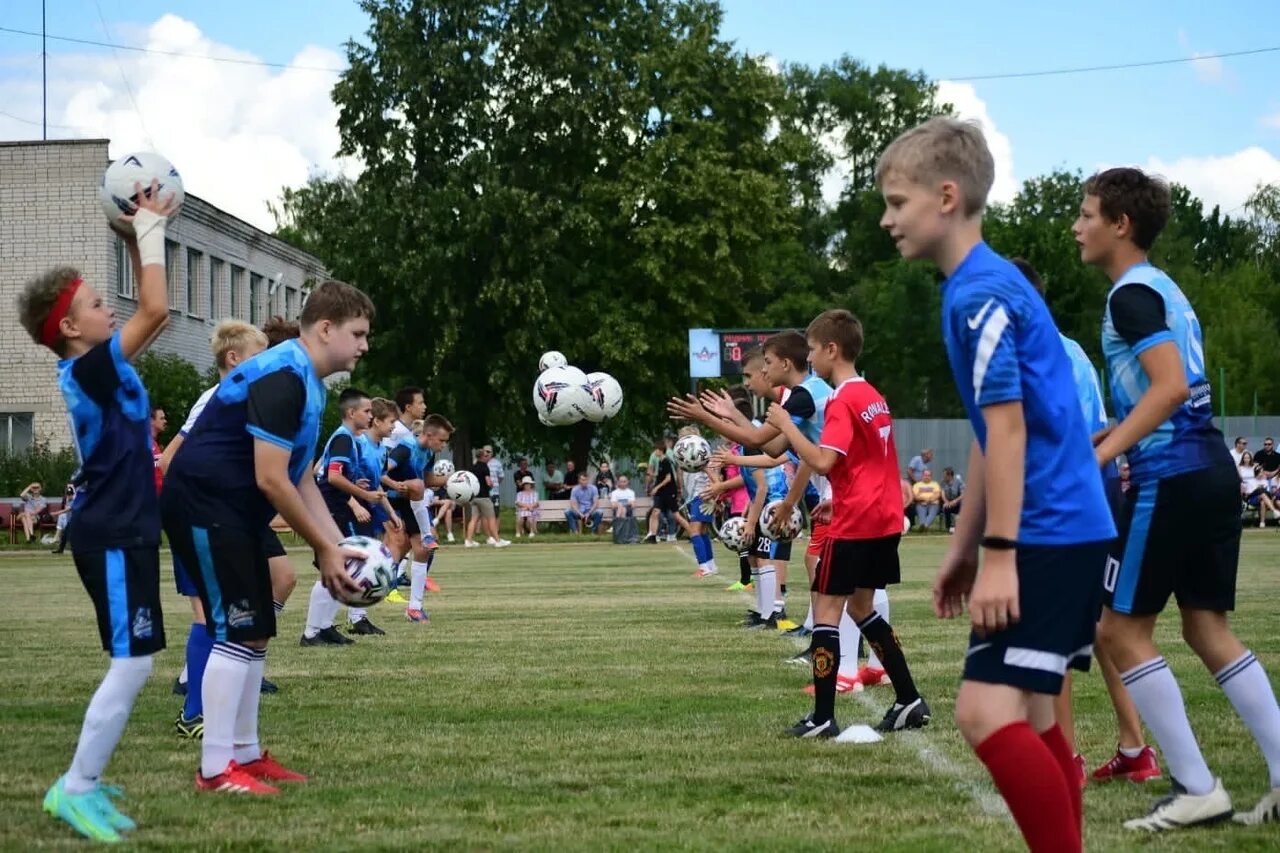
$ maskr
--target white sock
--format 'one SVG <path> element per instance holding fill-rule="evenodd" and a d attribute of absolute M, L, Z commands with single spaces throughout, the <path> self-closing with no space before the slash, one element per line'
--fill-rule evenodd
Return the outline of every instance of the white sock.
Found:
<path fill-rule="evenodd" d="M 1266 673 L 1252 652 L 1246 651 L 1242 656 L 1214 674 L 1216 679 L 1237 713 L 1249 729 L 1264 755 L 1269 771 L 1271 788 L 1280 787 L 1280 708 Z"/>
<path fill-rule="evenodd" d="M 1118 747 L 1118 751 L 1127 758 L 1136 759 L 1143 751 L 1147 747 L 1143 746 L 1132 748 Z"/>
<path fill-rule="evenodd" d="M 807 630 L 812 631 L 814 627 L 814 620 L 812 600 L 812 596 L 811 594 L 807 613 L 803 623 L 804 626 Z M 842 653 L 844 648 L 842 644 Z"/>
<path fill-rule="evenodd" d="M 152 656 L 113 659 L 102 681 L 92 697 L 86 710 L 77 747 L 64 784 L 68 793 L 77 794 L 88 793 L 96 786 L 125 728 L 135 700 L 152 669 Z"/>
<path fill-rule="evenodd" d="M 330 595 L 326 607 L 323 613 L 322 624 L 322 628 L 332 628 L 337 615 L 343 604 L 339 601 Z"/>
<path fill-rule="evenodd" d="M 217 641 L 210 655 L 202 683 L 205 729 L 202 743 L 201 774 L 208 779 L 222 773 L 235 756 L 234 748 L 236 725 L 241 701 L 255 651 L 245 646 Z M 254 691 L 260 689 L 260 681 L 253 684 Z"/>
<path fill-rule="evenodd" d="M 409 609 L 422 610 L 423 601 L 427 571 L 427 563 L 423 562 L 413 561 L 411 567 L 411 587 Z"/>
<path fill-rule="evenodd" d="M 849 614 L 846 609 L 842 614 L 838 625 L 841 656 L 838 673 L 850 676 L 856 674 L 858 667 L 858 642 L 860 634 L 855 622 Z"/>
<path fill-rule="evenodd" d="M 714 558 L 712 558 L 705 564 L 709 570 L 713 573 L 718 573 L 718 567 Z"/>
<path fill-rule="evenodd" d="M 250 662 L 243 690 L 239 702 L 234 725 L 233 742 L 234 761 L 242 766 L 262 757 L 258 737 L 258 718 L 261 694 L 260 687 L 265 667 L 266 650 L 250 649 L 254 656 Z"/>
<path fill-rule="evenodd" d="M 1141 664 L 1121 674 L 1122 680 L 1129 692 L 1144 722 L 1152 732 L 1163 753 L 1171 773 L 1193 796 L 1207 795 L 1214 787 L 1214 779 L 1205 761 L 1189 724 L 1181 691 L 1173 674 L 1161 656 Z"/>
<path fill-rule="evenodd" d="M 771 565 L 763 565 L 758 570 L 756 581 L 757 603 L 761 617 L 767 619 L 774 612 L 777 587 L 776 576 L 776 569 Z"/>
<path fill-rule="evenodd" d="M 178 679 L 179 683 L 184 684 L 188 683 L 188 669 L 185 663 Z"/>
<path fill-rule="evenodd" d="M 889 623 L 889 599 L 885 590 L 876 590 L 873 600 L 873 606 L 875 610 L 886 623 Z M 875 652 L 872 646 L 868 643 L 868 666 L 877 669 L 883 669 L 882 664 Z"/>
<path fill-rule="evenodd" d="M 401 558 L 397 566 L 397 577 L 403 576 L 409 574 L 411 562 L 409 555 Z"/>
<path fill-rule="evenodd" d="M 308 638 L 314 638 L 323 627 L 323 622 L 332 598 L 329 592 L 318 580 L 312 588 L 310 593 L 304 635 Z"/>
<path fill-rule="evenodd" d="M 348 607 L 348 618 L 349 624 L 354 624 L 367 617 L 367 609 L 362 608 Z"/>

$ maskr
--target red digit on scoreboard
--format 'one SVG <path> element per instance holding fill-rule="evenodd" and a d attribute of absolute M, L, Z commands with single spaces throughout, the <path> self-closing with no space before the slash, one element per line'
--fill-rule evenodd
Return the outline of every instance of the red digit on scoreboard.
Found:
<path fill-rule="evenodd" d="M 740 362 L 742 357 L 741 348 L 737 344 L 731 346 L 729 354 L 731 362 Z"/>

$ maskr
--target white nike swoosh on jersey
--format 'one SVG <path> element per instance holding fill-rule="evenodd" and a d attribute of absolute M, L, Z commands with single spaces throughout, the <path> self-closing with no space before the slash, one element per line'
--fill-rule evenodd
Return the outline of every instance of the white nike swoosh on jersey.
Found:
<path fill-rule="evenodd" d="M 976 316 L 972 317 L 967 320 L 968 326 L 970 330 L 977 330 L 987 312 L 990 308 L 995 299 L 990 297 Z"/>

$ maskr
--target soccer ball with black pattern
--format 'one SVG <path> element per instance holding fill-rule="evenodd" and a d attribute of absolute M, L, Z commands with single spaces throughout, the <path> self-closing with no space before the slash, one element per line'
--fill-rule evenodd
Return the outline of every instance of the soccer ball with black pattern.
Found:
<path fill-rule="evenodd" d="M 99 191 L 100 203 L 111 227 L 124 235 L 134 235 L 132 222 L 124 221 L 120 217 L 134 214 L 137 210 L 135 199 L 138 183 L 142 188 L 143 194 L 149 196 L 153 179 L 159 182 L 158 194 L 161 199 L 172 193 L 175 213 L 185 200 L 185 193 L 182 178 L 171 162 L 161 155 L 153 152 L 136 152 L 119 158 L 109 165 L 103 176 Z"/>
<path fill-rule="evenodd" d="M 448 478 L 445 487 L 446 492 L 451 499 L 459 503 L 468 504 L 474 500 L 479 493 L 480 485 L 476 476 L 469 471 L 454 471 Z"/>
<path fill-rule="evenodd" d="M 672 451 L 673 460 L 677 466 L 684 471 L 692 473 L 704 470 L 710 461 L 711 451 L 709 443 L 700 435 L 687 435 L 678 439 Z"/>
<path fill-rule="evenodd" d="M 542 354 L 539 361 L 539 371 L 543 372 L 554 367 L 563 367 L 568 364 L 567 359 L 561 352 L 552 350 Z"/>
<path fill-rule="evenodd" d="M 753 540 L 745 518 L 740 516 L 727 519 L 717 532 L 717 537 L 728 549 L 736 554 L 748 548 Z"/>
<path fill-rule="evenodd" d="M 347 557 L 346 562 L 347 572 L 359 587 L 359 591 L 344 593 L 343 600 L 348 606 L 367 607 L 382 601 L 395 586 L 396 567 L 391 552 L 385 544 L 366 536 L 353 536 L 342 540 L 339 544 L 343 548 L 361 552 L 363 557 Z"/>
<path fill-rule="evenodd" d="M 453 474 L 455 470 L 455 465 L 449 460 L 443 459 L 436 462 L 432 469 L 432 473 L 437 476 L 442 476 L 447 477 Z"/>
<path fill-rule="evenodd" d="M 552 426 L 567 426 L 582 420 L 587 412 L 595 405 L 588 390 L 586 376 L 582 371 L 570 366 L 548 368 L 540 374 L 534 385 L 532 399 L 539 418 L 544 424 Z"/>
<path fill-rule="evenodd" d="M 605 419 L 614 417 L 621 409 L 623 401 L 623 392 L 619 382 L 609 374 L 602 372 L 594 372 L 586 375 L 588 391 L 595 405 L 589 409 L 586 415 L 587 419 L 597 423 Z"/>
<path fill-rule="evenodd" d="M 803 517 L 799 507 L 792 507 L 789 519 L 782 517 L 779 511 L 782 501 L 776 500 L 766 504 L 761 513 L 759 521 L 759 527 L 762 535 L 776 541 L 790 541 L 796 538 L 803 529 Z"/>

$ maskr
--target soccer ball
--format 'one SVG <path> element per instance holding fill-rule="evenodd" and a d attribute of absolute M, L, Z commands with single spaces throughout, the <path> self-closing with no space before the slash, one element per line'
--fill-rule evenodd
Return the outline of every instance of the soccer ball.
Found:
<path fill-rule="evenodd" d="M 394 588 L 396 581 L 396 568 L 391 552 L 385 544 L 366 536 L 351 536 L 339 542 L 341 547 L 361 552 L 363 557 L 347 557 L 346 567 L 350 577 L 361 587 L 357 592 L 344 592 L 343 603 L 356 607 L 367 607 L 382 601 Z"/>
<path fill-rule="evenodd" d="M 738 516 L 726 520 L 717 533 L 719 539 L 731 552 L 738 553 L 746 549 L 751 543 L 752 539 L 745 518 Z"/>
<path fill-rule="evenodd" d="M 586 375 L 588 389 L 595 403 L 595 407 L 588 413 L 587 418 L 595 422 L 614 417 L 621 409 L 623 401 L 623 392 L 619 382 L 609 374 L 601 372 L 595 372 Z"/>
<path fill-rule="evenodd" d="M 111 226 L 119 232 L 129 235 L 134 233 L 132 223 L 120 220 L 122 216 L 134 214 L 138 208 L 134 200 L 136 193 L 135 184 L 141 184 L 144 194 L 150 196 L 152 179 L 159 180 L 159 197 L 163 198 L 172 192 L 175 213 L 186 199 L 182 179 L 175 167 L 164 156 L 151 152 L 138 152 L 116 159 L 105 171 L 100 185 L 99 196 L 103 210 Z"/>
<path fill-rule="evenodd" d="M 710 460 L 711 450 L 709 443 L 702 437 L 698 435 L 687 435 L 678 439 L 672 451 L 673 458 L 677 466 L 687 472 L 695 472 L 703 470 Z"/>
<path fill-rule="evenodd" d="M 446 482 L 446 491 L 450 498 L 459 503 L 470 503 L 477 495 L 480 489 L 480 485 L 476 476 L 469 471 L 455 471 Z"/>
<path fill-rule="evenodd" d="M 759 527 L 762 535 L 776 541 L 791 541 L 803 530 L 803 519 L 799 506 L 793 506 L 789 518 L 780 517 L 779 511 L 782 501 L 776 500 L 766 504 L 761 513 L 759 521 Z"/>
<path fill-rule="evenodd" d="M 533 402 L 540 419 L 545 424 L 552 426 L 566 426 L 582 420 L 586 413 L 595 405 L 587 388 L 586 376 L 578 369 L 566 365 L 547 369 L 540 374 L 533 387 Z"/>
<path fill-rule="evenodd" d="M 561 352 L 552 350 L 543 353 L 539 360 L 539 373 L 544 372 L 549 369 L 555 367 L 565 367 L 568 363 L 566 358 Z"/>
<path fill-rule="evenodd" d="M 432 470 L 433 475 L 447 477 L 455 472 L 455 466 L 450 460 L 442 459 L 435 463 Z"/>

